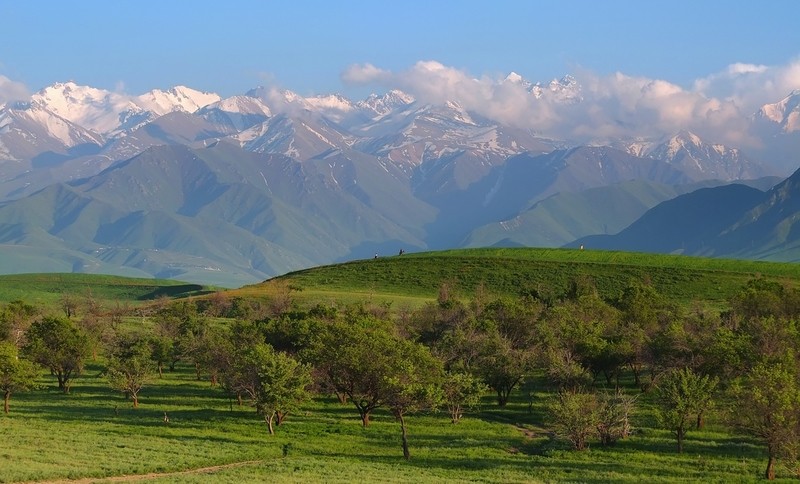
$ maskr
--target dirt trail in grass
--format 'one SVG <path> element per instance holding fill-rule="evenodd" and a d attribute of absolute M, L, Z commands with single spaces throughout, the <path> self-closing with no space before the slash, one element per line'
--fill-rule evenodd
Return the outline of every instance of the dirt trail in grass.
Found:
<path fill-rule="evenodd" d="M 266 462 L 267 458 L 260 460 L 256 460 L 237 462 L 221 465 L 212 466 L 171 472 L 116 476 L 99 478 L 87 478 L 68 480 L 70 479 L 46 481 L 35 481 L 40 484 L 85 484 L 96 483 L 119 482 L 127 482 L 179 476 L 183 475 L 204 474 L 212 474 L 221 470 L 260 464 Z"/>

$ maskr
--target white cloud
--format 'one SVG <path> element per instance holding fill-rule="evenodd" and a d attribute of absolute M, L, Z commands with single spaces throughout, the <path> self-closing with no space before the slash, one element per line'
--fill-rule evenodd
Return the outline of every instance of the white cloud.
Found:
<path fill-rule="evenodd" d="M 456 101 L 469 110 L 510 125 L 531 129 L 548 136 L 585 142 L 614 137 L 653 137 L 671 135 L 682 129 L 689 129 L 713 141 L 740 145 L 750 143 L 746 130 L 748 117 L 764 104 L 780 100 L 793 90 L 800 88 L 800 60 L 781 66 L 769 66 L 741 63 L 733 64 L 723 71 L 697 80 L 689 90 L 666 80 L 627 76 L 623 72 L 601 77 L 587 70 L 575 73 L 580 89 L 580 102 L 564 102 L 564 95 L 553 92 L 543 85 L 543 95 L 538 99 L 526 90 L 523 85 L 500 78 L 480 77 L 435 61 L 419 61 L 407 70 L 393 72 L 368 64 L 350 66 L 342 75 L 343 81 L 356 84 L 379 84 L 387 88 L 397 88 L 410 93 L 422 103 L 440 104 L 446 101 Z"/>
<path fill-rule="evenodd" d="M 352 65 L 343 72 L 341 76 L 344 81 L 348 83 L 359 84 L 377 83 L 381 82 L 391 75 L 389 72 L 378 68 L 371 64 L 367 63 L 368 64 L 356 65 Z"/>
<path fill-rule="evenodd" d="M 731 65 L 725 70 L 694 81 L 693 89 L 707 96 L 732 101 L 745 113 L 753 113 L 764 104 L 778 102 L 793 90 L 800 89 L 800 59 L 795 59 L 784 65 L 770 66 L 737 63 Z"/>
<path fill-rule="evenodd" d="M 24 84 L 14 81 L 0 74 L 0 104 L 1 104 L 11 101 L 18 101 L 27 99 L 30 95 L 30 92 Z"/>

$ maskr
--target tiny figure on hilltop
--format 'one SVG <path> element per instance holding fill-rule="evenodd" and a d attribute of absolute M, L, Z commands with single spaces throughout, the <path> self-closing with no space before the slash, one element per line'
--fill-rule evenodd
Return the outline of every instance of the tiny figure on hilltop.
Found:
<path fill-rule="evenodd" d="M 398 255 L 402 256 L 405 252 L 404 253 L 404 249 L 401 248 L 399 251 L 399 254 Z"/>

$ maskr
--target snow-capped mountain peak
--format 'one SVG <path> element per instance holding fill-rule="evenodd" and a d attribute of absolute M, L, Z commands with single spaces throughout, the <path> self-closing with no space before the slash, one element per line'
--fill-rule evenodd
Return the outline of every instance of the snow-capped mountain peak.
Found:
<path fill-rule="evenodd" d="M 581 86 L 574 77 L 567 75 L 559 79 L 552 79 L 545 88 L 539 82 L 533 87 L 532 92 L 538 99 L 546 95 L 551 97 L 558 101 L 568 103 L 576 103 L 582 101 Z"/>
<path fill-rule="evenodd" d="M 350 100 L 339 94 L 332 94 L 326 95 L 308 97 L 304 100 L 316 108 L 324 110 L 336 110 L 346 112 L 354 110 L 355 106 Z"/>
<path fill-rule="evenodd" d="M 136 97 L 134 101 L 138 106 L 159 116 L 176 111 L 183 111 L 192 113 L 209 104 L 220 101 L 221 97 L 214 93 L 198 91 L 184 86 L 177 86 L 165 91 L 155 89 L 145 94 Z"/>
<path fill-rule="evenodd" d="M 256 114 L 258 115 L 271 116 L 271 112 L 268 106 L 259 99 L 254 97 L 241 95 L 239 96 L 233 96 L 210 104 L 200 109 L 200 112 L 209 111 L 215 109 L 228 113 L 233 113 L 245 115 Z"/>
<path fill-rule="evenodd" d="M 521 83 L 525 82 L 525 80 L 522 76 L 517 73 L 512 71 L 506 76 L 505 81 L 511 82 L 514 83 Z"/>
<path fill-rule="evenodd" d="M 763 175 L 763 169 L 759 164 L 744 158 L 738 149 L 719 144 L 713 144 L 705 141 L 695 134 L 687 130 L 683 130 L 664 142 L 653 147 L 647 153 L 648 157 L 664 161 L 678 167 L 688 173 L 695 173 L 697 179 L 710 178 L 716 178 L 724 180 L 731 180 L 753 178 Z"/>
<path fill-rule="evenodd" d="M 357 102 L 356 106 L 368 112 L 373 113 L 378 116 L 384 116 L 393 111 L 416 102 L 414 97 L 400 90 L 392 90 L 381 96 L 372 93 L 367 99 Z"/>
<path fill-rule="evenodd" d="M 789 95 L 779 102 L 765 105 L 756 113 L 755 117 L 766 120 L 770 122 L 778 124 L 783 132 L 788 133 L 796 131 L 800 131 L 800 90 L 794 90 Z"/>
<path fill-rule="evenodd" d="M 131 101 L 130 96 L 101 89 L 79 85 L 72 81 L 64 83 L 57 83 L 43 89 L 31 96 L 31 105 L 42 107 L 73 123 L 100 133 L 107 133 L 117 128 L 120 123 L 121 113 L 140 111 L 142 110 Z"/>
<path fill-rule="evenodd" d="M 523 77 L 517 73 L 512 71 L 506 77 L 502 82 L 513 84 L 520 86 L 530 93 L 534 85 L 534 84 Z"/>

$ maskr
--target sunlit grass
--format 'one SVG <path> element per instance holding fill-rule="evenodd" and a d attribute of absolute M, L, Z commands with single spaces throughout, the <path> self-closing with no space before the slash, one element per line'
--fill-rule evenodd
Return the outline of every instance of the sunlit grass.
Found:
<path fill-rule="evenodd" d="M 43 374 L 42 381 L 47 387 L 31 393 L 14 395 L 11 414 L 0 418 L 0 482 L 111 477 L 132 474 L 171 473 L 241 462 L 246 464 L 199 473 L 169 474 L 155 480 L 159 482 L 206 482 L 212 474 L 215 482 L 467 482 L 545 482 L 550 481 L 613 482 L 736 481 L 756 480 L 766 462 L 763 449 L 751 440 L 734 435 L 712 414 L 707 430 L 690 432 L 682 455 L 675 452 L 675 441 L 667 431 L 655 428 L 650 396 L 640 399 L 640 409 L 634 417 L 635 434 L 609 448 L 594 443 L 588 451 L 576 452 L 548 435 L 545 415 L 546 391 L 536 392 L 531 413 L 526 400 L 518 393 L 505 409 L 497 407 L 492 396 L 487 395 L 480 413 L 468 415 L 457 425 L 451 424 L 445 412 L 411 416 L 408 420 L 412 459 L 407 463 L 402 457 L 399 426 L 387 412 L 378 410 L 370 427 L 363 429 L 354 408 L 325 397 L 315 398 L 270 436 L 263 421 L 248 407 L 239 407 L 219 389 L 211 389 L 207 381 L 196 381 L 192 367 L 181 367 L 142 390 L 140 408 L 135 410 L 122 396 L 111 391 L 99 373 L 101 366 L 93 365 L 77 380 L 70 395 L 59 394 L 53 381 Z M 165 411 L 171 422 L 164 423 Z"/>
<path fill-rule="evenodd" d="M 515 296 L 543 288 L 557 295 L 566 292 L 574 280 L 590 278 L 603 298 L 615 298 L 633 281 L 648 282 L 669 299 L 684 303 L 700 300 L 718 305 L 727 300 L 752 278 L 762 276 L 797 287 L 800 277 L 800 265 L 794 264 L 606 251 L 520 248 L 516 249 L 468 249 L 392 256 L 320 267 L 294 272 L 258 285 L 247 286 L 230 292 L 230 296 L 268 296 L 278 287 L 291 289 L 293 298 L 301 302 L 318 302 L 327 300 L 350 301 L 370 300 L 377 304 L 391 303 L 396 307 L 406 304 L 412 308 L 434 299 L 442 284 L 446 283 L 457 297 L 471 298 L 479 285 L 489 294 Z"/>

